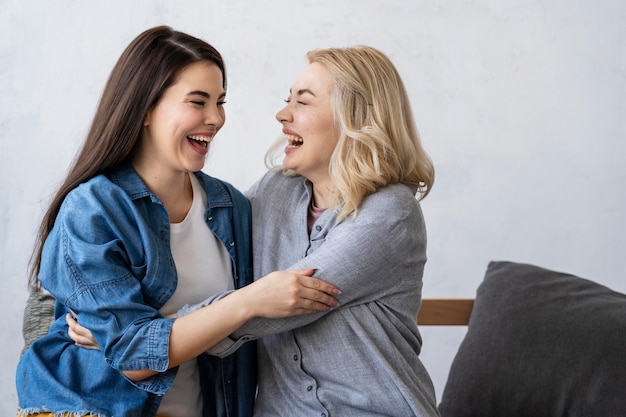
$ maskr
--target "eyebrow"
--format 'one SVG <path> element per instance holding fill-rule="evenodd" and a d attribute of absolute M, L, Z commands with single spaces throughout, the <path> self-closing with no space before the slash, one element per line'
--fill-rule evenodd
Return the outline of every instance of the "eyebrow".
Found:
<path fill-rule="evenodd" d="M 210 94 L 207 93 L 207 92 L 199 90 L 195 90 L 188 93 L 187 96 L 195 95 L 199 95 L 208 99 L 210 98 Z M 219 98 L 225 97 L 226 93 L 227 92 L 223 92 L 219 95 L 218 99 Z"/>
<path fill-rule="evenodd" d="M 315 97 L 317 96 L 309 89 L 306 88 L 304 89 L 297 90 L 297 95 L 300 96 L 307 93 Z M 292 91 L 290 88 L 290 93 L 292 93 Z"/>

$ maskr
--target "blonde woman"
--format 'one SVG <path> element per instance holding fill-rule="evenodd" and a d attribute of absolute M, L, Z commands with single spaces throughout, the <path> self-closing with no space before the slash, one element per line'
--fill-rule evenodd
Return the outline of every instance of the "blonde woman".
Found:
<path fill-rule="evenodd" d="M 349 417 L 398 416 L 438 416 L 432 381 L 419 359 L 421 339 L 415 319 L 421 302 L 422 277 L 426 256 L 426 231 L 419 202 L 431 189 L 434 179 L 433 165 L 420 143 L 407 94 L 397 70 L 387 57 L 375 48 L 365 47 L 314 50 L 308 53 L 309 64 L 291 87 L 286 106 L 277 113 L 283 135 L 279 145 L 267 154 L 269 163 L 282 158 L 282 165 L 273 167 L 247 194 L 253 211 L 253 258 L 255 280 L 276 269 L 318 268 L 315 276 L 341 288 L 340 307 L 328 312 L 276 320 L 254 319 L 246 323 L 229 337 L 230 350 L 223 341 L 213 354 L 229 355 L 242 337 L 257 336 L 259 352 L 259 386 L 254 415 L 260 417 L 316 415 Z"/>

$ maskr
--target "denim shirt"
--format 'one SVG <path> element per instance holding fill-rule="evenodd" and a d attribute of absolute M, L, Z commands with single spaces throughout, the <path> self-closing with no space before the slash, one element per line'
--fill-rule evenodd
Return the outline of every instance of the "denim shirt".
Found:
<path fill-rule="evenodd" d="M 20 360 L 15 374 L 20 407 L 24 413 L 43 412 L 88 413 L 101 416 L 155 416 L 162 397 L 174 382 L 177 368 L 168 369 L 168 341 L 174 319 L 162 317 L 158 310 L 173 295 L 177 285 L 177 275 L 169 244 L 170 232 L 168 215 L 162 202 L 147 188 L 130 164 L 124 164 L 105 175 L 97 176 L 71 191 L 64 200 L 54 226 L 44 245 L 39 280 L 56 299 L 55 320 L 48 334 L 33 343 Z M 198 171 L 197 176 L 207 193 L 208 207 L 205 217 L 207 225 L 226 247 L 231 257 L 235 289 L 252 282 L 250 208 L 247 199 L 229 184 Z M 217 401 L 224 401 L 229 417 L 251 416 L 256 388 L 256 345 L 252 342 L 238 352 L 223 359 L 206 355 L 198 357 L 204 403 L 204 416 L 216 416 L 214 408 Z M 64 315 L 71 310 L 78 314 L 80 323 L 90 329 L 101 351 L 79 348 L 69 337 Z M 160 372 L 137 383 L 125 378 L 121 371 L 147 368 Z M 221 377 L 225 397 L 217 398 L 216 381 Z"/>

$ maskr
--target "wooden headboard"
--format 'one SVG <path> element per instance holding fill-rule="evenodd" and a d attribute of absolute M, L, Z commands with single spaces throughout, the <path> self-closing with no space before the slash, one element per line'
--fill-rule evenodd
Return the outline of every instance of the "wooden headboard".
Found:
<path fill-rule="evenodd" d="M 417 321 L 419 325 L 467 325 L 473 308 L 474 299 L 460 299 L 426 298 L 422 300 L 421 307 L 417 317 Z"/>

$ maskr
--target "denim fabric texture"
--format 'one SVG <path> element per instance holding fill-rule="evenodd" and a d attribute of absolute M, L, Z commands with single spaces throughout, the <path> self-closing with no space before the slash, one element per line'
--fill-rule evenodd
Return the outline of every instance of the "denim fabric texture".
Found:
<path fill-rule="evenodd" d="M 155 416 L 163 393 L 167 392 L 176 375 L 176 368 L 168 370 L 168 339 L 174 319 L 161 317 L 158 310 L 174 293 L 177 283 L 177 274 L 169 246 L 169 218 L 163 204 L 147 187 L 129 164 L 124 164 L 105 175 L 100 175 L 81 185 L 68 194 L 61 208 L 54 227 L 45 243 L 39 278 L 44 286 L 56 299 L 55 320 L 48 334 L 33 343 L 20 360 L 16 374 L 19 404 L 23 412 L 62 412 L 89 413 L 102 416 Z M 251 235 L 250 208 L 247 199 L 229 184 L 198 171 L 197 176 L 207 193 L 208 207 L 205 218 L 207 225 L 226 247 L 232 259 L 235 288 L 240 288 L 252 281 L 250 242 Z M 256 387 L 256 345 L 248 343 L 235 355 L 222 359 L 205 355 L 199 358 L 205 406 L 204 416 L 214 416 L 213 406 L 216 401 L 225 401 L 229 416 L 251 416 Z M 64 315 L 71 309 L 77 313 L 81 324 L 92 331 L 102 351 L 78 348 L 69 337 Z M 120 371 L 147 368 L 161 372 L 141 382 L 130 382 Z M 215 398 L 215 382 L 222 377 L 225 398 Z"/>

